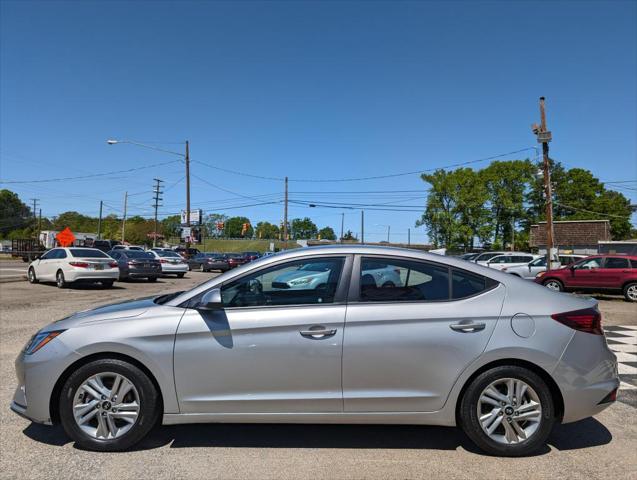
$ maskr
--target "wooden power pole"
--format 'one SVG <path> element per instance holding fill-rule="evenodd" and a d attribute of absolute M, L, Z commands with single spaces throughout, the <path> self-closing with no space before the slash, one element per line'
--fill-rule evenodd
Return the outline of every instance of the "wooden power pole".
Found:
<path fill-rule="evenodd" d="M 125 242 L 125 228 L 127 212 L 127 200 L 128 196 L 127 192 L 125 192 L 124 203 L 123 213 L 122 228 L 122 244 L 126 243 Z"/>
<path fill-rule="evenodd" d="M 189 146 L 189 142 L 190 141 L 186 140 L 185 145 L 185 158 L 186 180 L 186 226 L 189 232 L 186 241 L 186 248 L 188 249 L 190 246 L 190 240 L 192 236 L 190 216 L 190 169 Z"/>
<path fill-rule="evenodd" d="M 552 139 L 552 134 L 547 128 L 546 124 L 545 101 L 545 97 L 540 97 L 539 102 L 541 122 L 540 125 L 534 124 L 532 128 L 537 137 L 538 143 L 542 143 L 543 159 L 543 170 L 544 184 L 546 203 L 546 228 L 547 250 L 546 256 L 547 258 L 547 270 L 551 268 L 552 257 L 554 252 L 554 237 L 553 220 L 552 191 L 550 173 L 549 143 Z"/>
<path fill-rule="evenodd" d="M 288 178 L 286 175 L 285 180 L 285 184 L 284 205 L 284 209 L 283 230 L 283 243 L 288 241 Z M 287 248 L 287 242 L 286 247 Z"/>

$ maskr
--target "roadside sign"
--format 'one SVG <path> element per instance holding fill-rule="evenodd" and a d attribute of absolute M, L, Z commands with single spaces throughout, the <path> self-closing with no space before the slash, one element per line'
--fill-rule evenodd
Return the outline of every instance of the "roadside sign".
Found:
<path fill-rule="evenodd" d="M 181 238 L 184 239 L 188 239 L 190 236 L 191 238 L 191 231 L 192 231 L 191 227 L 182 227 L 181 232 Z"/>
<path fill-rule="evenodd" d="M 72 245 L 76 238 L 75 236 L 69 228 L 67 227 L 55 236 L 59 244 L 63 247 L 67 247 Z"/>
<path fill-rule="evenodd" d="M 195 210 L 191 210 L 190 213 L 190 224 L 193 225 L 198 225 L 201 223 L 202 215 L 202 211 L 201 209 L 197 209 Z M 188 222 L 187 221 L 186 211 L 182 210 L 181 213 L 181 224 L 185 226 Z"/>

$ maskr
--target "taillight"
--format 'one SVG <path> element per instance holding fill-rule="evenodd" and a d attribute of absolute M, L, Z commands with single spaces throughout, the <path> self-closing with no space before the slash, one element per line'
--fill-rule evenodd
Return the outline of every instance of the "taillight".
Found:
<path fill-rule="evenodd" d="M 168 261 L 164 259 L 160 259 L 159 262 L 163 264 L 165 263 L 169 263 Z"/>
<path fill-rule="evenodd" d="M 136 265 L 136 262 L 132 260 L 130 260 L 126 263 L 131 266 L 133 265 Z"/>
<path fill-rule="evenodd" d="M 559 313 L 551 315 L 551 318 L 575 330 L 598 335 L 603 335 L 603 332 L 601 324 L 601 315 L 599 311 L 593 308 L 588 308 L 569 312 Z"/>
<path fill-rule="evenodd" d="M 83 268 L 87 268 L 89 267 L 89 263 L 83 262 L 69 262 L 69 265 L 76 267 Z"/>
<path fill-rule="evenodd" d="M 111 268 L 114 268 L 118 267 L 118 263 L 116 262 L 110 262 L 109 265 Z"/>

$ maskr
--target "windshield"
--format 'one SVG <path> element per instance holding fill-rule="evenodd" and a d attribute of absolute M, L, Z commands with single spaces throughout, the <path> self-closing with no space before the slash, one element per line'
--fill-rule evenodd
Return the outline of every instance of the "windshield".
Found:
<path fill-rule="evenodd" d="M 175 252 L 169 251 L 157 251 L 156 253 L 161 257 L 174 257 L 181 258 L 180 255 Z"/>
<path fill-rule="evenodd" d="M 489 260 L 494 257 L 501 255 L 501 253 L 499 252 L 491 252 L 489 253 L 484 253 L 478 256 L 475 260 L 478 261 L 485 261 Z"/>
<path fill-rule="evenodd" d="M 331 263 L 324 262 L 321 262 L 317 263 L 309 263 L 302 266 L 299 270 L 306 271 L 312 271 L 323 272 L 330 271 L 333 267 L 333 262 Z"/>
<path fill-rule="evenodd" d="M 99 250 L 95 249 L 90 249 L 71 248 L 69 251 L 73 257 L 92 258 L 110 258 L 106 254 Z"/>
<path fill-rule="evenodd" d="M 229 253 L 225 255 L 230 258 L 242 258 L 243 256 L 242 254 L 234 253 Z"/>
<path fill-rule="evenodd" d="M 153 258 L 155 257 L 151 254 L 143 251 L 135 250 L 127 250 L 126 252 L 125 250 L 125 255 L 129 258 Z"/>
<path fill-rule="evenodd" d="M 542 257 L 535 260 L 530 263 L 531 266 L 546 266 L 546 257 Z"/>

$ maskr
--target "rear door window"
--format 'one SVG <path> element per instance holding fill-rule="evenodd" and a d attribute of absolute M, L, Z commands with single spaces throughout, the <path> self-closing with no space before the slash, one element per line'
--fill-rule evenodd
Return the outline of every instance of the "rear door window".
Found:
<path fill-rule="evenodd" d="M 605 259 L 604 268 L 611 269 L 625 269 L 629 268 L 629 262 L 627 258 L 622 258 L 610 257 Z"/>

